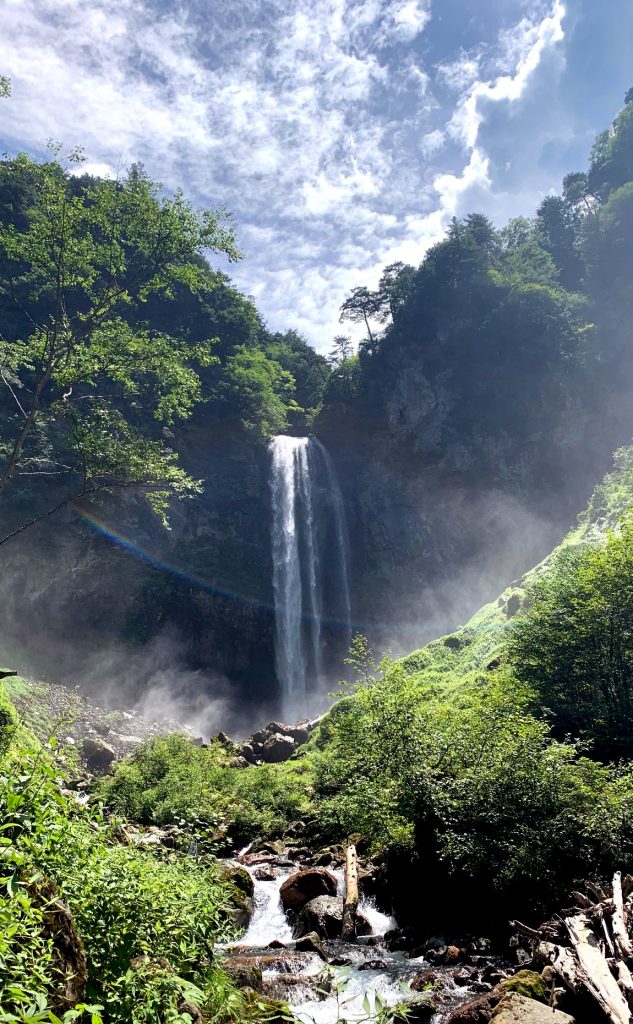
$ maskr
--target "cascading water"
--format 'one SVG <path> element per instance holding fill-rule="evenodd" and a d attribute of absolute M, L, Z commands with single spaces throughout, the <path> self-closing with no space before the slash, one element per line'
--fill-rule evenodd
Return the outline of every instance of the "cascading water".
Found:
<path fill-rule="evenodd" d="M 273 583 L 276 623 L 275 646 L 276 669 L 281 689 L 283 715 L 290 718 L 307 714 L 307 693 L 318 693 L 325 678 L 323 623 L 325 618 L 336 621 L 345 633 L 338 641 L 348 647 L 351 634 L 350 600 L 346 530 L 343 500 L 330 457 L 325 448 L 316 440 L 279 435 L 271 441 L 272 532 Z"/>

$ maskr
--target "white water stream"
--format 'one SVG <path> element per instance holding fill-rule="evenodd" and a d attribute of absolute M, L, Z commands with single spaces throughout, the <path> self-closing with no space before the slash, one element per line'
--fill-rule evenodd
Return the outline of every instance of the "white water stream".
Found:
<path fill-rule="evenodd" d="M 275 660 L 282 698 L 282 714 L 288 721 L 303 717 L 309 712 L 308 693 L 319 693 L 325 684 L 323 623 L 326 580 L 330 579 L 329 590 L 335 590 L 337 629 L 343 632 L 340 643 L 346 650 L 351 639 L 347 536 L 343 500 L 330 457 L 323 445 L 313 439 L 279 435 L 271 441 L 271 467 L 273 588 L 275 607 Z M 328 618 L 332 620 L 332 611 L 328 608 Z"/>
<path fill-rule="evenodd" d="M 327 967 L 316 954 L 297 954 L 296 966 L 286 964 L 278 970 L 264 970 L 264 982 L 282 986 L 292 980 L 287 996 L 292 1011 L 303 1024 L 334 1024 L 341 1020 L 354 1024 L 372 1019 L 378 1012 L 381 1005 L 392 1006 L 405 1000 L 406 982 L 424 966 L 424 961 L 407 959 L 403 954 L 389 952 L 382 946 L 367 946 L 368 936 L 355 945 L 328 942 L 329 951 L 339 950 L 351 964 L 343 967 Z M 275 955 L 279 950 L 268 945 L 273 942 L 283 943 L 289 951 L 293 949 L 292 929 L 282 907 L 279 893 L 282 883 L 299 868 L 276 869 L 281 873 L 272 882 L 256 879 L 254 866 L 247 867 L 254 881 L 254 910 L 249 927 L 239 942 L 240 949 L 248 950 L 248 955 Z M 378 910 L 373 900 L 361 899 L 358 912 L 369 921 L 375 940 L 396 926 L 394 919 Z M 321 985 L 331 985 L 331 993 L 324 998 L 315 993 L 314 986 L 317 974 Z M 330 871 L 337 879 L 339 892 L 344 881 L 341 868 Z M 374 962 L 378 966 L 364 969 Z"/>

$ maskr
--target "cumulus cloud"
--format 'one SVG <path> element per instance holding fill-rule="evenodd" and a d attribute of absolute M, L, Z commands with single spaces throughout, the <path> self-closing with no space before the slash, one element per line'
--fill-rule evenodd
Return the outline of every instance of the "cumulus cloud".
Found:
<path fill-rule="evenodd" d="M 377 280 L 381 266 L 397 258 L 417 263 L 469 196 L 490 193 L 495 187 L 480 130 L 492 108 L 520 100 L 548 51 L 563 39 L 564 7 L 556 0 L 536 16 L 491 28 L 476 53 L 456 45 L 455 52 L 431 53 L 425 41 L 439 12 L 426 0 L 327 0 L 319 5 L 307 0 L 213 0 L 184 0 L 178 6 L 154 0 L 1 0 L 0 69 L 13 79 L 13 97 L 2 104 L 0 131 L 5 147 L 41 152 L 47 137 L 84 146 L 92 173 L 109 174 L 138 159 L 169 188 L 182 185 L 195 202 L 232 208 L 245 261 L 233 271 L 236 283 L 255 298 L 274 329 L 296 326 L 323 349 L 338 330 L 338 306 L 352 286 Z M 449 106 L 437 95 L 446 88 L 452 96 Z"/>

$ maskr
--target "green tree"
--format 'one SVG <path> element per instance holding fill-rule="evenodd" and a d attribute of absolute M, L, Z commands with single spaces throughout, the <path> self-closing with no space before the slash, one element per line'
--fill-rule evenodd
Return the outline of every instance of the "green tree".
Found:
<path fill-rule="evenodd" d="M 376 337 L 371 328 L 371 319 L 379 319 L 381 307 L 381 298 L 377 292 L 373 292 L 365 287 L 355 287 L 341 306 L 339 322 L 364 323 L 368 338 L 366 347 L 373 356 L 376 351 Z"/>
<path fill-rule="evenodd" d="M 378 287 L 378 319 L 384 323 L 389 317 L 395 322 L 401 309 L 404 304 L 411 289 L 413 277 L 415 272 L 413 267 L 400 262 L 396 262 L 384 268 Z"/>
<path fill-rule="evenodd" d="M 563 549 L 554 564 L 532 587 L 529 609 L 518 622 L 512 644 L 512 657 L 518 676 L 533 688 L 539 702 L 552 712 L 557 733 L 563 735 L 569 733 L 587 740 L 602 758 L 633 752 L 633 521 L 628 519 L 619 532 L 610 534 L 605 543 L 578 548 Z"/>
<path fill-rule="evenodd" d="M 11 83 L 9 78 L 3 75 L 0 75 L 0 98 L 7 98 L 11 93 Z"/>
<path fill-rule="evenodd" d="M 295 380 L 277 361 L 269 358 L 262 350 L 239 346 L 227 361 L 219 391 L 240 419 L 242 428 L 251 435 L 260 439 L 266 439 L 287 429 L 288 424 L 287 415 L 290 410 L 299 412 L 299 408 L 294 400 Z"/>
<path fill-rule="evenodd" d="M 327 358 L 331 367 L 339 367 L 343 362 L 351 357 L 353 353 L 353 347 L 349 336 L 345 335 L 336 335 L 332 342 L 332 347 Z"/>
<path fill-rule="evenodd" d="M 233 260 L 239 257 L 225 211 L 195 211 L 179 191 L 171 198 L 137 166 L 119 180 L 78 179 L 73 172 L 81 165 L 81 153 L 71 153 L 66 167 L 57 149 L 46 163 L 38 163 L 23 154 L 5 166 L 5 175 L 23 195 L 24 207 L 5 216 L 0 224 L 0 301 L 16 310 L 19 330 L 9 337 L 0 337 L 0 382 L 12 399 L 12 411 L 0 434 L 0 495 L 12 484 L 33 484 L 33 478 L 58 476 L 65 487 L 57 505 L 16 526 L 10 535 L 77 497 L 112 488 L 134 487 L 147 496 L 154 510 L 165 519 L 170 496 L 188 493 L 197 487 L 181 468 L 167 441 L 166 430 L 175 422 L 188 416 L 200 398 L 200 379 L 195 367 L 212 363 L 212 338 L 193 344 L 181 336 L 156 330 L 143 320 L 144 305 L 155 295 L 170 299 L 178 288 L 195 293 L 208 283 L 208 269 L 200 256 L 208 248 Z"/>

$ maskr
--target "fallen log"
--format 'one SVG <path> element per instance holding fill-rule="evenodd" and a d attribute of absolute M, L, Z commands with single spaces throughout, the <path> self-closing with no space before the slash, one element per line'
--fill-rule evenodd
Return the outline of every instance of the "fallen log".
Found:
<path fill-rule="evenodd" d="M 579 975 L 582 984 L 597 1003 L 607 1019 L 614 1024 L 630 1024 L 631 1015 L 627 1002 L 618 985 L 601 950 L 586 914 L 578 914 L 565 920 L 580 969 Z"/>
<path fill-rule="evenodd" d="M 622 885 L 621 873 L 616 871 L 613 881 L 613 894 L 614 910 L 611 921 L 614 940 L 620 955 L 628 965 L 633 964 L 633 944 L 629 937 L 627 928 L 629 911 L 625 910 Z"/>
<path fill-rule="evenodd" d="M 341 937 L 343 941 L 354 941 L 356 937 L 356 921 L 359 898 L 358 883 L 358 868 L 356 847 L 350 843 L 346 849 L 345 868 L 345 894 L 342 921 Z"/>

